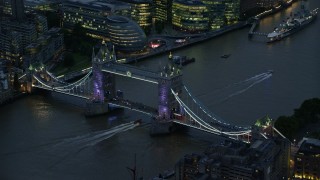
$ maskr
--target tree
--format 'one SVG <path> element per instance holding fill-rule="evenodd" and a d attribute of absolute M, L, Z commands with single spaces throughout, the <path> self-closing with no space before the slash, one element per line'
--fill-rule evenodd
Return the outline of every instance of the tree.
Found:
<path fill-rule="evenodd" d="M 294 112 L 294 116 L 297 118 L 301 119 L 301 120 L 310 123 L 308 122 L 312 122 L 314 123 L 319 121 L 320 119 L 320 99 L 316 98 L 312 98 L 314 99 L 310 99 L 303 102 L 299 109 L 295 109 Z"/>
<path fill-rule="evenodd" d="M 292 140 L 298 131 L 300 126 L 299 120 L 291 116 L 280 116 L 276 121 L 275 123 L 275 127 L 286 137 L 291 140 Z"/>
<path fill-rule="evenodd" d="M 78 23 L 74 25 L 73 30 L 73 36 L 77 37 L 75 38 L 81 38 L 79 39 L 83 38 L 87 38 L 87 34 L 85 33 L 87 33 L 85 28 L 83 27 L 82 26 L 80 23 Z"/>
<path fill-rule="evenodd" d="M 69 68 L 74 65 L 75 62 L 72 54 L 71 53 L 67 53 L 64 60 L 64 65 Z"/>
<path fill-rule="evenodd" d="M 315 98 L 304 101 L 301 105 L 300 108 L 294 110 L 294 115 L 290 116 L 281 116 L 277 119 L 275 123 L 275 127 L 285 136 L 289 139 L 292 140 L 301 129 L 307 125 L 311 123 L 315 123 L 320 121 L 320 99 L 316 98 Z"/>

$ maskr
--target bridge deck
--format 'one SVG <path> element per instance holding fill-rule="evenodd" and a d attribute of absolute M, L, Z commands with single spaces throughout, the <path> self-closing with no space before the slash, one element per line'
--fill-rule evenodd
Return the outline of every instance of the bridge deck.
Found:
<path fill-rule="evenodd" d="M 152 116 L 156 116 L 158 114 L 156 109 L 152 107 L 145 105 L 144 104 L 131 101 L 122 99 L 117 99 L 119 100 L 113 100 L 108 103 L 108 104 L 113 105 L 119 107 L 130 109 L 136 111 L 141 112 L 148 115 Z"/>
<path fill-rule="evenodd" d="M 105 65 L 104 65 L 102 69 L 102 71 L 111 73 L 115 74 L 132 78 L 150 82 L 153 83 L 158 84 L 159 74 L 158 72 L 154 72 L 149 70 L 142 69 L 137 67 L 123 64 L 109 63 Z"/>

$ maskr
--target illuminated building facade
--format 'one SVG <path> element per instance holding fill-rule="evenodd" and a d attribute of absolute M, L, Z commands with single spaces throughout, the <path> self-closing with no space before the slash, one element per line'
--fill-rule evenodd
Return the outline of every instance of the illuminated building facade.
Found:
<path fill-rule="evenodd" d="M 283 3 L 283 0 L 259 0 L 258 3 L 259 6 L 262 7 L 267 8 L 265 9 L 270 9 L 270 8 L 278 6 L 282 1 Z"/>
<path fill-rule="evenodd" d="M 75 24 L 79 23 L 87 30 L 88 34 L 93 37 L 102 39 L 107 38 L 107 27 L 106 22 L 107 16 L 116 14 L 119 15 L 128 15 L 130 8 L 128 4 L 122 2 L 114 1 L 104 1 L 92 0 L 82 1 L 70 0 L 68 1 L 64 1 L 62 5 L 63 7 L 63 26 L 68 29 L 72 29 Z"/>
<path fill-rule="evenodd" d="M 173 0 L 172 11 L 172 25 L 173 25 L 175 29 L 187 31 L 192 32 L 196 32 L 205 31 L 209 29 L 209 15 L 208 10 L 205 4 L 200 1 L 190 0 L 191 1 L 176 0 L 174 2 Z"/>
<path fill-rule="evenodd" d="M 137 51 L 142 50 L 146 46 L 147 40 L 146 36 L 143 30 L 141 29 L 137 23 L 124 16 L 119 16 L 113 15 L 115 16 L 108 16 L 106 19 L 106 27 L 109 39 L 113 44 L 117 50 L 126 51 Z"/>
<path fill-rule="evenodd" d="M 171 22 L 172 14 L 172 1 L 174 0 L 154 0 L 154 8 L 155 14 L 154 16 L 156 21 L 167 22 Z"/>
<path fill-rule="evenodd" d="M 36 26 L 32 23 L 20 23 L 16 21 L 11 21 L 7 20 L 9 21 L 1 21 L 0 24 L 0 58 L 3 58 L 8 60 L 15 61 L 18 65 L 22 61 L 21 57 L 24 52 L 25 47 L 31 43 L 32 42 L 36 40 L 37 36 Z"/>
<path fill-rule="evenodd" d="M 11 16 L 12 15 L 11 0 L 2 0 L 3 2 L 3 9 L 2 7 L 3 11 L 3 15 Z"/>
<path fill-rule="evenodd" d="M 26 12 L 29 12 L 34 10 L 41 11 L 51 11 L 58 10 L 59 2 L 60 1 L 52 0 L 25 0 L 25 8 Z"/>
<path fill-rule="evenodd" d="M 225 12 L 225 5 L 224 0 L 202 0 L 203 3 L 206 4 L 207 7 L 209 12 L 209 23 L 210 29 L 212 29 L 214 30 L 222 28 L 226 23 L 226 19 L 224 14 Z"/>
<path fill-rule="evenodd" d="M 294 177 L 297 179 L 308 179 L 319 180 L 320 178 L 320 140 L 316 139 L 308 138 L 303 138 L 303 140 L 299 143 L 300 145 L 299 149 L 295 156 L 294 161 L 295 161 L 294 172 Z"/>
<path fill-rule="evenodd" d="M 240 13 L 240 0 L 203 0 L 200 2 L 203 2 L 206 6 L 208 10 L 209 20 L 209 25 L 210 29 L 215 30 L 219 29 L 227 25 L 231 25 L 238 22 L 239 21 Z"/>
<path fill-rule="evenodd" d="M 153 11 L 152 5 L 152 1 L 150 0 L 121 0 L 131 5 L 131 17 L 134 21 L 138 23 L 141 28 L 151 28 L 152 26 L 152 9 Z"/>
<path fill-rule="evenodd" d="M 239 21 L 240 13 L 240 0 L 225 0 L 225 13 L 226 21 L 227 25 L 231 25 L 238 22 Z"/>

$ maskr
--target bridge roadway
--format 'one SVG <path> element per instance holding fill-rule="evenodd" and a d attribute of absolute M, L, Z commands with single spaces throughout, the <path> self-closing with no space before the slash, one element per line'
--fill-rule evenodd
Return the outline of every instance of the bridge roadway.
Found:
<path fill-rule="evenodd" d="M 153 107 L 148 106 L 141 103 L 139 103 L 124 99 L 114 99 L 109 101 L 108 104 L 111 105 L 115 106 L 129 109 L 135 111 L 141 112 L 143 113 L 154 117 L 158 115 L 158 110 Z"/>
<path fill-rule="evenodd" d="M 108 63 L 103 66 L 102 71 L 118 75 L 128 77 L 135 79 L 141 80 L 149 82 L 156 84 L 158 84 L 159 76 L 160 78 L 160 73 L 144 69 L 139 68 L 134 66 L 123 64 L 112 63 Z"/>

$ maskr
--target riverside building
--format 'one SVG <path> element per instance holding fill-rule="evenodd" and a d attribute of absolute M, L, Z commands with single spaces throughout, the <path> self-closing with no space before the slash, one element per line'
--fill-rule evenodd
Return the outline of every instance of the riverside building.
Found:
<path fill-rule="evenodd" d="M 174 2 L 173 0 L 172 11 L 172 24 L 174 28 L 180 30 L 190 32 L 198 32 L 205 31 L 209 30 L 209 14 L 208 9 L 206 5 L 200 1 L 192 0 L 188 1 L 180 0 L 175 0 Z"/>
<path fill-rule="evenodd" d="M 147 40 L 146 36 L 144 32 L 138 25 L 138 24 L 126 17 L 122 16 L 108 16 L 106 19 L 106 23 L 108 35 L 110 42 L 112 42 L 116 49 L 122 51 L 139 51 L 143 49 L 146 45 Z"/>
<path fill-rule="evenodd" d="M 37 36 L 36 27 L 34 24 L 30 23 L 20 23 L 16 21 L 12 21 L 6 20 L 0 22 L 0 58 L 3 58 L 14 62 L 18 64 L 22 63 L 22 59 L 21 57 L 24 52 L 25 47 L 31 43 L 32 42 L 36 40 Z"/>
<path fill-rule="evenodd" d="M 209 25 L 210 29 L 215 30 L 222 28 L 226 23 L 226 20 L 224 15 L 225 11 L 225 5 L 224 0 L 202 0 L 202 2 L 206 5 L 208 9 L 209 19 Z"/>
<path fill-rule="evenodd" d="M 130 4 L 131 8 L 130 13 L 132 20 L 134 20 L 141 28 L 146 29 L 151 29 L 152 25 L 152 13 L 153 9 L 152 7 L 153 5 L 151 0 L 122 0 L 122 1 L 127 3 Z"/>
<path fill-rule="evenodd" d="M 30 64 L 40 63 L 46 63 L 50 60 L 57 60 L 61 54 L 63 50 L 64 44 L 63 33 L 59 32 L 62 30 L 59 28 L 52 28 L 48 31 L 47 31 L 42 35 L 34 42 L 30 44 L 26 47 L 26 52 L 24 56 L 23 55 L 24 62 L 24 66 L 28 68 Z"/>
<path fill-rule="evenodd" d="M 177 163 L 176 170 L 178 179 L 212 179 L 216 180 L 225 179 L 261 180 L 285 179 L 289 178 L 290 141 L 281 135 L 276 133 L 276 132 L 269 117 L 265 117 L 265 118 L 258 120 L 252 129 L 251 140 L 251 144 L 246 144 L 242 142 L 234 140 L 226 140 L 218 144 L 214 144 L 209 147 L 201 154 L 192 154 L 186 155 Z"/>
<path fill-rule="evenodd" d="M 171 22 L 172 14 L 172 1 L 174 0 L 154 0 L 154 7 L 155 15 L 154 17 L 156 21 L 167 22 Z"/>
<path fill-rule="evenodd" d="M 64 1 L 62 5 L 63 13 L 63 27 L 72 30 L 73 26 L 78 23 L 82 25 L 87 31 L 89 35 L 95 38 L 103 39 L 107 38 L 106 17 L 112 15 L 128 15 L 130 8 L 128 4 L 117 1 L 109 1 L 87 0 L 71 0 L 67 1 Z"/>
<path fill-rule="evenodd" d="M 294 177 L 297 179 L 310 179 L 319 180 L 320 178 L 320 140 L 316 139 L 308 138 L 303 138 L 303 139 L 299 144 L 299 149 L 294 158 L 295 165 L 294 166 Z"/>

